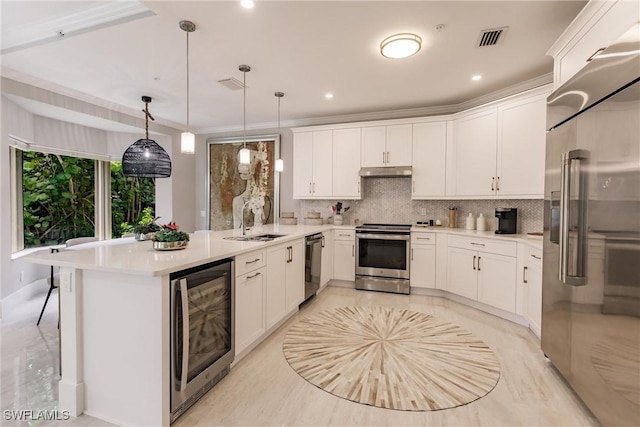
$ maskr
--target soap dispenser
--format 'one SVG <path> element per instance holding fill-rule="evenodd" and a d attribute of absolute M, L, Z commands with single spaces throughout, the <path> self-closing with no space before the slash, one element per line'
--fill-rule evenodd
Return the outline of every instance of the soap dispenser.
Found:
<path fill-rule="evenodd" d="M 466 229 L 469 230 L 474 230 L 476 225 L 476 221 L 472 213 L 469 213 L 469 214 L 466 220 Z"/>
<path fill-rule="evenodd" d="M 477 225 L 476 229 L 479 231 L 485 231 L 486 229 L 486 220 L 482 213 L 480 213 L 477 219 Z"/>

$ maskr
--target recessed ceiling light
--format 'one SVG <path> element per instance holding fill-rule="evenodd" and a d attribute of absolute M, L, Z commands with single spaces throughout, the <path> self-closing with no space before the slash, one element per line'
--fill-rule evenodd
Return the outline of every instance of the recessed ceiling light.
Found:
<path fill-rule="evenodd" d="M 478 81 L 482 79 L 482 76 L 480 75 L 474 75 L 470 78 L 474 81 Z"/>
<path fill-rule="evenodd" d="M 417 35 L 409 33 L 402 33 L 390 36 L 383 40 L 380 46 L 380 51 L 382 55 L 388 58 L 395 59 L 405 58 L 414 55 L 421 49 L 422 39 Z"/>
<path fill-rule="evenodd" d="M 326 99 L 333 99 L 334 95 L 331 93 L 326 93 L 325 96 Z"/>
<path fill-rule="evenodd" d="M 241 0 L 240 3 L 242 7 L 246 9 L 250 9 L 254 8 L 255 4 L 253 0 Z"/>

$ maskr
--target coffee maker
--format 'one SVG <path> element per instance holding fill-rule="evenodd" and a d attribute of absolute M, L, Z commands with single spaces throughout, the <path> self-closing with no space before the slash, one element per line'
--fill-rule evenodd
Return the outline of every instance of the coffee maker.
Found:
<path fill-rule="evenodd" d="M 495 216 L 497 219 L 497 228 L 495 231 L 496 234 L 517 234 L 517 208 L 495 208 Z"/>

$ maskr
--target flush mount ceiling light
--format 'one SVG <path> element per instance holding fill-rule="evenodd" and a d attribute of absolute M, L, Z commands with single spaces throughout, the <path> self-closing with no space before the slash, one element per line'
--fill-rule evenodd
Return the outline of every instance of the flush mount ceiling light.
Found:
<path fill-rule="evenodd" d="M 478 81 L 482 79 L 482 76 L 480 75 L 473 75 L 471 78 L 471 80 L 476 81 Z"/>
<path fill-rule="evenodd" d="M 253 0 L 241 0 L 240 3 L 242 7 L 246 9 L 250 9 L 254 8 L 255 4 Z"/>
<path fill-rule="evenodd" d="M 281 99 L 284 95 L 284 93 L 282 92 L 275 92 L 274 94 L 278 99 L 278 134 L 280 135 L 281 130 L 280 129 L 280 105 Z M 275 160 L 275 171 L 278 172 L 283 172 L 284 168 L 284 167 L 283 159 L 279 159 L 281 158 Z"/>
<path fill-rule="evenodd" d="M 409 33 L 401 33 L 385 38 L 380 45 L 380 52 L 384 57 L 394 59 L 406 58 L 415 54 L 421 49 L 422 40 L 418 35 Z"/>
<path fill-rule="evenodd" d="M 190 103 L 189 66 L 189 33 L 194 32 L 196 29 L 195 23 L 184 20 L 179 22 L 180 27 L 186 34 L 186 72 L 187 76 L 186 81 L 186 99 L 187 103 L 186 118 L 186 123 L 187 127 L 186 131 L 181 134 L 181 153 L 194 154 L 195 150 L 195 135 L 190 131 L 189 110 Z"/>
<path fill-rule="evenodd" d="M 148 119 L 155 120 L 148 110 L 148 105 L 153 99 L 148 96 L 142 96 L 142 100 L 145 104 L 145 109 L 141 111 L 145 112 L 145 138 L 138 140 L 125 150 L 122 160 L 122 170 L 124 175 L 130 177 L 140 177 L 163 178 L 171 176 L 171 159 L 165 150 L 153 140 L 149 139 L 148 126 Z"/>
<path fill-rule="evenodd" d="M 246 73 L 250 71 L 251 67 L 247 65 L 240 65 L 239 70 L 243 72 L 243 148 L 239 152 L 239 164 L 250 164 L 250 150 L 246 148 Z"/>
<path fill-rule="evenodd" d="M 327 93 L 324 95 L 326 99 L 333 99 L 334 97 L 335 96 L 331 93 Z"/>

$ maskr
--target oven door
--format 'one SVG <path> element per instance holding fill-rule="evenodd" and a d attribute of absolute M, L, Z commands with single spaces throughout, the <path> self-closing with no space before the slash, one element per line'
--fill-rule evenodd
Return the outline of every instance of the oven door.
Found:
<path fill-rule="evenodd" d="M 410 234 L 356 233 L 356 251 L 357 255 L 356 264 L 356 275 L 361 275 L 394 278 L 409 279 L 410 245 Z"/>

